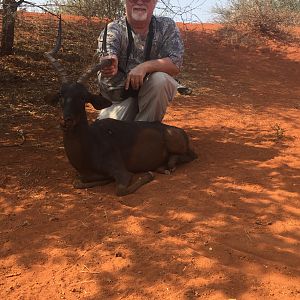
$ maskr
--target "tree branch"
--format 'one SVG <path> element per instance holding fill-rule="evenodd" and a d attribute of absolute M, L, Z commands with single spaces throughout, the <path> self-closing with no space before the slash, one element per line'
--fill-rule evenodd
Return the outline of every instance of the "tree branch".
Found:
<path fill-rule="evenodd" d="M 20 1 L 18 2 L 23 1 L 21 2 L 29 5 L 33 7 L 36 7 L 47 13 L 48 13 L 58 18 L 59 18 L 59 15 L 55 14 L 49 10 L 47 9 L 43 6 L 35 4 L 35 3 L 24 0 L 18 0 Z"/>

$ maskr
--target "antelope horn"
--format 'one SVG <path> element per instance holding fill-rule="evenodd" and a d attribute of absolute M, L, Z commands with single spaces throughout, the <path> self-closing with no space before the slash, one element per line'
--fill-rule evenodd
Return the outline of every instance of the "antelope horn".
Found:
<path fill-rule="evenodd" d="M 106 59 L 105 56 L 100 62 L 99 64 L 93 65 L 89 68 L 81 75 L 77 81 L 77 82 L 82 84 L 86 82 L 91 76 L 103 68 L 111 65 L 112 63 L 111 59 L 110 58 Z"/>
<path fill-rule="evenodd" d="M 55 55 L 56 55 L 59 50 L 61 46 L 62 36 L 62 23 L 61 14 L 59 18 L 59 23 L 57 36 L 56 43 L 55 47 L 50 51 L 49 52 L 45 52 L 44 55 L 54 67 L 57 71 L 61 79 L 62 83 L 65 83 L 69 81 L 68 78 L 68 77 L 63 67 L 58 60 L 53 57 Z"/>

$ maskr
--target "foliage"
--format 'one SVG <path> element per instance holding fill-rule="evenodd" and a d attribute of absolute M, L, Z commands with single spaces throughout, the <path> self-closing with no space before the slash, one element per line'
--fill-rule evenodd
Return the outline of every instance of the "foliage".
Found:
<path fill-rule="evenodd" d="M 58 11 L 62 13 L 67 13 L 69 14 L 83 16 L 88 18 L 93 17 L 98 17 L 102 19 L 113 19 L 118 17 L 124 14 L 124 4 L 122 0 L 116 0 L 112 1 L 108 0 L 56 0 L 50 1 L 56 5 Z"/>
<path fill-rule="evenodd" d="M 84 16 L 89 18 L 95 16 L 101 18 L 115 19 L 124 14 L 125 10 L 124 0 L 117 0 L 113 1 L 107 0 L 48 0 L 48 3 L 54 5 L 56 8 L 56 12 L 68 13 L 69 14 Z M 156 9 L 156 13 L 173 18 L 175 17 L 183 22 L 187 22 L 200 21 L 199 17 L 195 13 L 196 10 L 203 5 L 203 0 L 194 0 L 187 3 L 183 4 L 178 1 L 178 3 L 168 0 L 159 0 Z"/>
<path fill-rule="evenodd" d="M 219 6 L 215 7 L 214 11 L 218 16 L 218 20 L 228 28 L 235 29 L 245 32 L 252 32 L 274 37 L 282 34 L 288 26 L 299 24 L 300 18 L 300 0 L 229 0 L 228 6 Z"/>

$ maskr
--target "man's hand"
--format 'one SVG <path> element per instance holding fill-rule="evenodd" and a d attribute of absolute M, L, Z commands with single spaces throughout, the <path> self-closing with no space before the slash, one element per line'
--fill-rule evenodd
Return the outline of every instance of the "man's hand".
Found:
<path fill-rule="evenodd" d="M 129 86 L 131 85 L 134 90 L 138 90 L 143 84 L 144 76 L 145 78 L 147 71 L 145 62 L 133 68 L 128 74 L 125 83 L 125 90 L 128 90 Z"/>
<path fill-rule="evenodd" d="M 116 55 L 108 55 L 110 56 L 105 56 L 100 59 L 100 61 L 102 60 L 111 59 L 112 63 L 110 66 L 104 67 L 101 71 L 101 75 L 104 77 L 112 77 L 116 75 L 118 71 L 118 59 Z"/>

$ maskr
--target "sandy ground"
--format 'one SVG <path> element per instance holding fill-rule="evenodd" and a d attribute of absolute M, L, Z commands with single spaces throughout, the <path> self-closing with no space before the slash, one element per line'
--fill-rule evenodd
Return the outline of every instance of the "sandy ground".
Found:
<path fill-rule="evenodd" d="M 171 176 L 156 174 L 155 180 L 139 189 L 135 194 L 119 198 L 115 197 L 115 184 L 84 190 L 74 190 L 71 183 L 76 174 L 65 157 L 59 125 L 60 110 L 43 104 L 42 96 L 51 83 L 49 79 L 50 66 L 43 60 L 42 55 L 33 56 L 28 52 L 21 52 L 15 57 L 1 58 L 0 167 L 0 299 L 234 299 L 300 299 L 300 293 L 300 195 L 300 127 L 299 48 L 295 44 L 274 46 L 250 50 L 222 45 L 215 36 L 214 26 L 183 32 L 187 49 L 185 63 L 180 79 L 194 90 L 191 96 L 177 95 L 163 122 L 184 128 L 190 137 L 192 145 L 200 158 L 180 167 Z M 23 134 L 26 139 L 21 146 L 14 146 Z M 96 114 L 89 109 L 91 119 Z"/>

